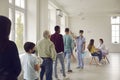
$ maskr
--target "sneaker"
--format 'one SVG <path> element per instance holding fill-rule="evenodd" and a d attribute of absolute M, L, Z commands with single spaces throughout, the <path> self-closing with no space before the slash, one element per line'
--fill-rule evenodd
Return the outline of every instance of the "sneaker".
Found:
<path fill-rule="evenodd" d="M 72 72 L 72 70 L 68 70 L 68 72 Z"/>
<path fill-rule="evenodd" d="M 98 65 L 103 65 L 100 63 L 98 63 Z"/>
<path fill-rule="evenodd" d="M 84 69 L 84 67 L 81 67 L 81 69 Z"/>
<path fill-rule="evenodd" d="M 80 69 L 80 67 L 77 67 L 77 69 Z"/>
<path fill-rule="evenodd" d="M 61 80 L 58 78 L 56 78 L 56 80 Z"/>

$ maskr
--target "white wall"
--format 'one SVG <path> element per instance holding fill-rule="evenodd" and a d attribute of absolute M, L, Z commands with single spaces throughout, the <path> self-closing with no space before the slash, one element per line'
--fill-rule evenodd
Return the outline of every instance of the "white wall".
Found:
<path fill-rule="evenodd" d="M 9 8 L 8 0 L 0 0 L 0 15 L 8 16 Z"/>
<path fill-rule="evenodd" d="M 48 0 L 28 0 L 27 5 L 27 31 L 26 29 L 27 33 L 27 41 L 32 41 L 36 43 L 37 41 L 43 38 L 43 36 L 42 35 L 44 30 L 48 29 Z"/>
<path fill-rule="evenodd" d="M 120 52 L 120 44 L 112 44 L 111 41 L 111 29 L 110 16 L 105 14 L 100 15 L 98 14 L 94 15 L 87 15 L 83 17 L 82 15 L 81 17 L 79 16 L 70 17 L 69 20 L 70 21 L 69 24 L 72 31 L 77 35 L 78 35 L 79 30 L 82 29 L 84 30 L 84 36 L 86 37 L 87 45 L 88 45 L 90 39 L 95 39 L 95 45 L 97 46 L 99 38 L 103 38 L 105 43 L 106 47 L 109 48 L 110 53 L 111 52 Z"/>
<path fill-rule="evenodd" d="M 36 13 L 37 15 L 36 11 L 37 13 L 36 9 L 37 11 L 37 1 L 35 0 L 27 0 L 27 24 L 26 29 L 27 35 L 26 33 L 27 38 L 26 36 L 26 41 L 29 41 L 37 43 L 36 42 L 36 33 L 37 35 L 36 30 L 37 30 L 36 27 L 37 22 L 37 18 Z"/>

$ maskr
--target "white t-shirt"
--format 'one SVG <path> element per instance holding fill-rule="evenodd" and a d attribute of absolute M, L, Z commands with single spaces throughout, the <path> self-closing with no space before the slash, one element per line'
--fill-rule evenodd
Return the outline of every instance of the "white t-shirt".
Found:
<path fill-rule="evenodd" d="M 36 57 L 31 54 L 25 53 L 25 54 L 21 56 L 21 63 L 23 70 L 24 75 L 24 79 L 29 80 L 33 80 L 38 79 L 39 74 L 37 73 L 39 72 L 35 71 L 34 67 L 37 63 L 38 65 L 38 62 L 37 57 Z"/>
<path fill-rule="evenodd" d="M 99 48 L 102 52 L 103 53 L 107 53 L 108 55 L 108 50 L 106 48 L 104 44 L 99 44 L 98 46 L 98 50 Z"/>

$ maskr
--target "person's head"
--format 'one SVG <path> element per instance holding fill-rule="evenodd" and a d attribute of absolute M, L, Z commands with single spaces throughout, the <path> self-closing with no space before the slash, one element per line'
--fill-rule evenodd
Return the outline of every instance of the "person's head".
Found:
<path fill-rule="evenodd" d="M 50 37 L 50 32 L 47 30 L 46 29 L 43 33 L 43 37 L 46 39 L 49 39 Z"/>
<path fill-rule="evenodd" d="M 94 39 L 91 39 L 88 46 L 88 50 L 90 51 L 92 47 L 93 45 L 94 47 Z"/>
<path fill-rule="evenodd" d="M 68 34 L 69 34 L 69 28 L 65 28 L 65 33 Z"/>
<path fill-rule="evenodd" d="M 99 39 L 100 44 L 103 44 L 104 43 L 103 39 Z"/>
<path fill-rule="evenodd" d="M 60 33 L 60 26 L 56 25 L 58 26 L 54 26 L 56 27 L 54 29 L 56 33 Z"/>
<path fill-rule="evenodd" d="M 0 14 L 0 39 L 4 39 L 2 40 L 7 39 L 9 39 L 9 36 L 11 28 L 11 23 L 10 19 L 6 18 L 8 17 L 2 16 Z"/>
<path fill-rule="evenodd" d="M 35 53 L 35 44 L 32 42 L 26 42 L 24 45 L 24 50 L 28 53 L 33 54 L 31 53 Z"/>
<path fill-rule="evenodd" d="M 84 31 L 82 30 L 79 31 L 80 36 L 83 36 Z"/>
<path fill-rule="evenodd" d="M 91 39 L 89 44 L 92 46 L 93 44 L 94 46 L 94 39 Z"/>

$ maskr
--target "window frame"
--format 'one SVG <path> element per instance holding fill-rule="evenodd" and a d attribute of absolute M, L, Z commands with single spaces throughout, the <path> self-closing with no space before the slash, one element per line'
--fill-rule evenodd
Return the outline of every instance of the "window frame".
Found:
<path fill-rule="evenodd" d="M 111 43 L 114 44 L 120 44 L 120 16 L 111 16 Z M 119 23 L 112 23 L 112 17 L 119 17 Z M 113 30 L 113 25 L 118 25 L 119 26 L 119 30 Z M 113 36 L 113 31 L 116 33 L 115 31 L 119 31 L 119 36 L 116 36 L 118 35 Z M 114 42 L 113 41 L 113 37 L 118 38 L 119 37 L 119 41 L 117 42 L 118 41 Z"/>
<path fill-rule="evenodd" d="M 26 31 L 27 30 L 27 11 L 26 8 L 27 8 L 27 0 L 25 0 L 25 2 L 24 2 L 24 8 L 20 7 L 15 4 L 15 0 L 12 0 L 12 2 L 11 3 L 9 3 L 9 12 L 11 8 L 11 15 L 12 17 L 11 17 L 11 21 L 12 21 L 12 27 L 11 27 L 11 40 L 15 41 L 15 33 L 17 33 L 15 32 L 15 28 L 16 28 L 15 18 L 16 18 L 16 11 L 18 11 L 24 14 L 23 44 L 26 41 L 26 37 L 28 36 L 26 34 L 28 33 Z M 20 53 L 24 51 L 19 51 Z M 10 14 L 9 17 L 10 17 Z M 10 1 L 9 1 L 10 2 Z"/>

